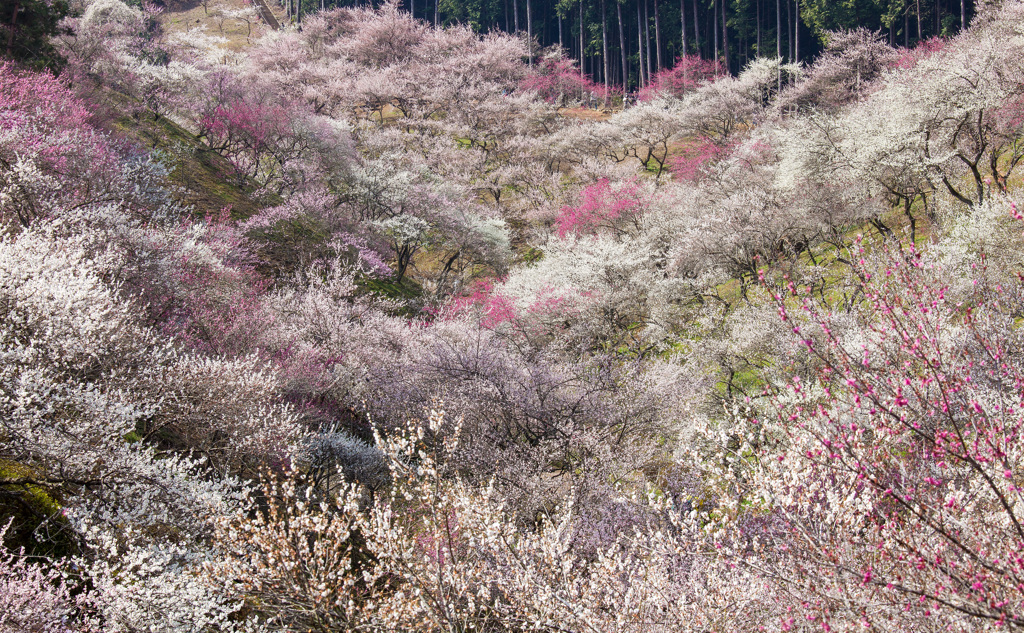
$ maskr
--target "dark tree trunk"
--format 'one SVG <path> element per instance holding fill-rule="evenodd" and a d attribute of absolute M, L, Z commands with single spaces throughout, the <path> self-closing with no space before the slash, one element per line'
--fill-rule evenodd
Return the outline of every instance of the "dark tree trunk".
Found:
<path fill-rule="evenodd" d="M 580 0 L 579 9 L 579 25 L 580 65 L 581 81 L 584 74 L 585 47 L 584 46 L 584 15 L 583 0 Z M 583 96 L 582 81 L 581 83 L 581 90 L 580 97 L 582 102 Z"/>
<path fill-rule="evenodd" d="M 638 84 L 641 88 L 645 86 L 644 75 L 644 58 L 643 35 L 642 18 L 639 0 L 637 3 L 638 29 Z"/>
<path fill-rule="evenodd" d="M 725 60 L 725 68 L 726 72 L 731 72 L 730 67 L 730 54 L 728 34 L 726 9 L 728 0 L 719 0 L 721 7 L 722 32 L 723 46 L 723 52 Z"/>
<path fill-rule="evenodd" d="M 698 58 L 703 58 L 700 41 L 698 10 L 698 0 L 693 0 L 694 34 L 694 47 Z"/>
<path fill-rule="evenodd" d="M 518 6 L 518 0 L 513 0 L 514 31 L 515 34 L 518 35 L 520 31 L 519 13 Z"/>
<path fill-rule="evenodd" d="M 16 0 L 14 4 L 6 46 L 6 55 L 8 58 L 13 57 L 13 53 L 14 37 L 16 29 L 16 19 L 20 9 L 20 2 Z"/>
<path fill-rule="evenodd" d="M 650 20 L 648 0 L 644 0 L 644 16 L 645 38 L 645 53 L 647 68 L 646 67 L 648 84 L 650 84 L 652 77 L 651 41 L 650 30 Z"/>
<path fill-rule="evenodd" d="M 533 55 L 532 23 L 531 10 L 531 5 L 530 0 L 525 0 L 526 4 L 528 44 L 528 66 L 532 69 Z"/>
<path fill-rule="evenodd" d="M 787 23 L 788 21 L 787 33 L 788 61 L 792 61 L 794 52 L 793 49 L 793 35 L 792 37 L 793 27 L 792 0 L 786 0 L 787 16 Z"/>
<path fill-rule="evenodd" d="M 602 50 L 604 89 L 605 87 L 605 101 L 607 105 L 607 94 L 609 86 L 609 62 L 608 47 L 607 28 L 606 5 L 606 0 L 601 0 L 602 24 Z"/>
<path fill-rule="evenodd" d="M 628 70 L 626 44 L 621 7 L 621 3 L 616 0 L 616 5 L 618 21 L 619 39 L 621 58 L 621 71 L 623 92 L 625 96 L 628 92 Z"/>
<path fill-rule="evenodd" d="M 660 37 L 660 24 L 658 0 L 653 0 L 654 8 L 655 37 L 657 70 L 659 71 L 664 67 L 662 59 L 662 47 Z"/>
<path fill-rule="evenodd" d="M 719 39 L 718 16 L 718 0 L 713 0 L 712 7 L 712 21 L 713 43 L 713 58 L 716 64 L 720 64 L 720 46 Z"/>
<path fill-rule="evenodd" d="M 777 57 L 780 63 L 780 67 L 777 76 L 777 90 L 781 93 L 781 61 L 782 57 L 781 38 L 781 0 L 776 0 L 777 28 L 776 33 L 777 47 Z"/>
<path fill-rule="evenodd" d="M 795 12 L 794 43 L 794 47 L 795 51 L 794 56 L 794 61 L 799 62 L 800 58 L 800 0 L 794 0 Z"/>
<path fill-rule="evenodd" d="M 756 56 L 761 58 L 762 32 L 762 23 L 761 4 L 761 0 L 756 0 Z"/>

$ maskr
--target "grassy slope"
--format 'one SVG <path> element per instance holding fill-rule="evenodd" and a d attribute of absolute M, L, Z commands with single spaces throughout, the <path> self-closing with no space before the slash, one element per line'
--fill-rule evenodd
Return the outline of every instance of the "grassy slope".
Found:
<path fill-rule="evenodd" d="M 135 143 L 141 147 L 156 151 L 171 170 L 170 180 L 179 187 L 181 201 L 193 207 L 198 215 L 217 213 L 227 206 L 231 209 L 233 218 L 247 218 L 259 208 L 250 195 L 256 187 L 250 186 L 239 187 L 235 181 L 232 165 L 224 158 L 206 147 L 200 140 L 183 128 L 165 117 L 154 118 L 148 115 L 137 118 L 122 112 L 108 124 L 112 132 Z"/>

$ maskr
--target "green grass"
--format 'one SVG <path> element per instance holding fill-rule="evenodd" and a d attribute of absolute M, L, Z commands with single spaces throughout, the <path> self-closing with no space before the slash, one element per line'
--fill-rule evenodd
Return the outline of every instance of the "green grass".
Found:
<path fill-rule="evenodd" d="M 234 168 L 228 160 L 211 150 L 197 137 L 173 121 L 163 116 L 154 118 L 152 114 L 143 114 L 137 117 L 127 114 L 137 105 L 131 97 L 109 90 L 105 95 L 118 115 L 104 125 L 112 133 L 156 154 L 170 171 L 170 181 L 178 187 L 180 201 L 193 207 L 197 215 L 215 214 L 230 206 L 232 217 L 242 219 L 254 214 L 261 205 L 250 196 L 257 189 L 251 182 L 239 187 Z M 274 204 L 274 200 L 264 200 L 264 204 Z"/>
<path fill-rule="evenodd" d="M 13 480 L 30 479 L 37 475 L 34 470 L 19 462 L 8 460 L 0 460 L 0 526 L 12 522 L 3 545 L 11 549 L 17 550 L 24 548 L 29 553 L 35 555 L 67 555 L 74 546 L 69 539 L 62 536 L 71 533 L 66 530 L 57 530 L 57 538 L 48 538 L 44 544 L 34 537 L 34 531 L 47 520 L 62 524 L 66 522 L 61 513 L 61 506 L 53 491 L 48 487 L 34 484 L 13 484 L 5 483 Z"/>
<path fill-rule="evenodd" d="M 422 286 L 407 276 L 399 283 L 389 280 L 383 280 L 367 278 L 357 280 L 356 284 L 359 289 L 365 292 L 379 295 L 386 298 L 400 300 L 409 300 L 419 298 L 422 294 Z"/>

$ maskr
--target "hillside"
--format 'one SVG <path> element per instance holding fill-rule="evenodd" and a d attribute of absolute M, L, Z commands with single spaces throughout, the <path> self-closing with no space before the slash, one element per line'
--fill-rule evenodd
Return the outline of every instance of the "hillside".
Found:
<path fill-rule="evenodd" d="M 980 5 L 967 30 L 894 47 L 894 31 L 830 30 L 816 58 L 709 59 L 700 48 L 657 73 L 630 100 L 604 90 L 559 49 L 535 50 L 523 37 L 423 22 L 398 4 L 306 11 L 300 23 L 273 6 L 284 28 L 272 31 L 242 2 L 169 2 L 162 8 L 95 0 L 74 7 L 50 41 L 63 60 L 57 76 L 22 58 L 0 67 L 0 631 L 700 632 L 769 630 L 974 631 L 1024 628 L 1024 536 L 1019 515 L 1024 474 L 1024 212 L 1018 209 L 1024 153 L 1024 2 Z"/>

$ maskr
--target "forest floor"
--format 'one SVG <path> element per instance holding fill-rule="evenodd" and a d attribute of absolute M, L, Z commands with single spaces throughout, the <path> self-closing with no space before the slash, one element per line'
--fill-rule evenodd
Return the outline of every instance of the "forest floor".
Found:
<path fill-rule="evenodd" d="M 238 51 L 244 49 L 270 28 L 257 12 L 252 11 L 247 14 L 240 10 L 254 6 L 245 0 L 166 0 L 165 4 L 166 8 L 160 19 L 165 31 L 169 33 L 182 32 L 199 27 L 205 28 L 207 34 L 225 38 L 223 48 L 229 51 Z M 284 13 L 278 3 L 272 0 L 266 4 L 280 24 L 285 21 Z"/>
<path fill-rule="evenodd" d="M 562 108 L 558 109 L 558 113 L 562 116 L 584 120 L 601 121 L 608 120 L 614 112 L 609 109 L 593 109 L 581 107 L 575 107 L 571 108 Z"/>

